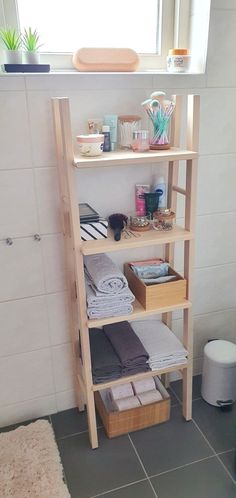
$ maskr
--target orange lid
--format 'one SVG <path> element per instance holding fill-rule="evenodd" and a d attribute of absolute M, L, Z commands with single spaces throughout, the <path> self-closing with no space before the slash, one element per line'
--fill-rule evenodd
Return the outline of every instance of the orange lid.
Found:
<path fill-rule="evenodd" d="M 188 49 L 184 48 L 176 48 L 172 49 L 169 49 L 169 55 L 189 55 L 189 53 L 190 53 Z"/>

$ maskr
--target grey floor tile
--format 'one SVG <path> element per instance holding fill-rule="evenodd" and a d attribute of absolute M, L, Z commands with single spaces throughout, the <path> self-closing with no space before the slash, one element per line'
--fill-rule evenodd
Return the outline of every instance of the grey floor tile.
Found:
<path fill-rule="evenodd" d="M 235 498 L 236 494 L 236 486 L 232 481 L 217 459 L 216 457 L 200 462 L 161 475 L 155 478 L 151 479 L 153 485 L 158 495 L 158 498 L 222 498 Z"/>
<path fill-rule="evenodd" d="M 82 434 L 58 440 L 58 445 L 62 460 L 69 489 L 71 494 L 71 498 L 87 498 L 100 493 L 117 488 L 142 479 L 146 477 L 144 472 L 129 440 L 128 436 L 123 436 L 110 440 L 105 436 L 104 432 L 101 428 L 98 432 L 99 436 L 99 448 L 93 451 L 90 446 L 87 433 Z"/>
<path fill-rule="evenodd" d="M 179 405 L 180 404 L 178 399 L 175 395 L 175 394 L 172 390 L 168 388 L 167 390 L 170 396 L 171 406 Z"/>
<path fill-rule="evenodd" d="M 222 411 L 220 408 L 210 405 L 203 400 L 198 400 L 193 403 L 193 418 L 216 452 L 226 451 L 236 447 L 236 403 L 231 411 Z"/>
<path fill-rule="evenodd" d="M 76 407 L 72 409 L 67 410 L 51 415 L 52 425 L 57 439 L 59 438 L 78 433 L 88 430 L 87 422 L 87 418 L 86 411 L 80 413 Z"/>
<path fill-rule="evenodd" d="M 229 471 L 235 481 L 236 481 L 236 450 L 232 450 L 232 451 L 227 452 L 219 455 L 220 460 L 222 461 Z"/>
<path fill-rule="evenodd" d="M 130 436 L 140 456 L 146 470 L 149 476 L 198 460 L 211 455 L 213 453 L 198 430 L 195 426 L 192 421 L 186 422 L 181 413 L 181 409 L 179 406 L 172 408 L 170 421 L 130 434 Z"/>
<path fill-rule="evenodd" d="M 197 399 L 201 397 L 201 384 L 202 376 L 200 375 L 193 377 L 193 385 L 192 398 L 193 400 Z M 178 380 L 171 383 L 171 388 L 180 400 L 182 401 L 182 380 Z"/>
<path fill-rule="evenodd" d="M 104 497 L 105 498 L 155 498 L 155 495 L 148 481 L 147 480 L 139 483 L 133 484 L 107 494 L 103 494 L 100 498 Z"/>
<path fill-rule="evenodd" d="M 26 421 L 21 422 L 17 424 L 13 424 L 9 426 L 7 426 L 0 428 L 0 433 L 5 432 L 7 432 L 15 429 L 21 426 L 25 426 L 30 424 L 31 423 L 35 422 L 37 420 L 48 420 L 50 423 L 50 419 L 49 416 L 44 416 L 46 417 L 40 417 L 36 419 L 30 419 Z"/>

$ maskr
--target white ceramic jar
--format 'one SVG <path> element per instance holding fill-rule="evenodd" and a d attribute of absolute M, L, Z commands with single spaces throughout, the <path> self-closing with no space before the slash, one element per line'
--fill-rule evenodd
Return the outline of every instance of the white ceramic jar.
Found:
<path fill-rule="evenodd" d="M 102 134 L 90 134 L 86 135 L 79 135 L 76 137 L 79 147 L 79 152 L 81 155 L 88 156 L 96 156 L 101 155 L 103 151 L 104 135 Z"/>
<path fill-rule="evenodd" d="M 171 49 L 169 50 L 169 54 L 167 57 L 167 70 L 172 73 L 185 73 L 189 71 L 190 67 L 191 60 L 191 56 L 188 50 L 189 49 Z"/>

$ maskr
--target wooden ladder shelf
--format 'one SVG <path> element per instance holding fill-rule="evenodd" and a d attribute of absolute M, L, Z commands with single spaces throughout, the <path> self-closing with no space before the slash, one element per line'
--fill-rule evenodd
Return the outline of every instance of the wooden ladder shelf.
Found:
<path fill-rule="evenodd" d="M 183 416 L 190 421 L 192 414 L 192 355 L 193 341 L 191 304 L 194 249 L 194 239 L 196 198 L 199 118 L 199 95 L 188 95 L 187 129 L 187 150 L 179 149 L 180 138 L 181 96 L 175 96 L 176 106 L 171 128 L 171 149 L 164 151 L 152 151 L 148 153 L 118 152 L 105 153 L 98 157 L 76 157 L 74 154 L 69 102 L 69 98 L 56 98 L 52 99 L 61 203 L 62 223 L 65 242 L 67 283 L 69 302 L 70 329 L 72 345 L 75 386 L 78 408 L 82 412 L 86 404 L 90 440 L 92 448 L 98 447 L 98 441 L 95 408 L 94 393 L 109 386 L 147 377 L 163 374 L 167 376 L 170 371 L 180 371 L 183 379 Z M 164 161 L 168 163 L 168 205 L 176 213 L 177 194 L 185 196 L 185 219 L 184 228 L 176 226 L 169 232 L 157 232 L 153 230 L 142 234 L 139 238 L 127 239 L 115 242 L 112 237 L 102 240 L 82 242 L 80 235 L 80 218 L 78 206 L 78 198 L 75 188 L 75 171 L 85 168 L 92 168 L 133 165 L 135 167 L 149 163 L 157 164 Z M 166 259 L 172 267 L 174 258 L 174 244 L 179 241 L 184 241 L 184 277 L 187 281 L 187 298 L 177 305 L 167 306 L 147 312 L 138 301 L 134 303 L 133 315 L 97 320 L 88 320 L 83 259 L 84 255 L 158 245 L 164 245 Z M 163 321 L 170 329 L 172 325 L 172 312 L 178 309 L 183 309 L 183 344 L 189 353 L 187 363 L 120 379 L 102 384 L 93 385 L 89 337 L 89 328 L 126 320 L 132 320 L 160 313 Z M 178 186 L 179 161 L 186 161 L 186 187 L 182 188 Z"/>

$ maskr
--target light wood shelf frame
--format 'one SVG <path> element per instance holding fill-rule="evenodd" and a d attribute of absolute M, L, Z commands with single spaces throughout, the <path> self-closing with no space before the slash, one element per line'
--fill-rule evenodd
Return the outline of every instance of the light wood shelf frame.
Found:
<path fill-rule="evenodd" d="M 153 151 L 149 153 L 117 152 L 104 154 L 96 158 L 76 157 L 74 153 L 69 102 L 69 98 L 53 98 L 52 100 L 61 204 L 62 224 L 65 243 L 67 284 L 75 387 L 78 407 L 80 411 L 87 409 L 89 436 L 92 448 L 98 447 L 94 392 L 113 385 L 157 375 L 165 375 L 165 382 L 167 386 L 169 372 L 180 371 L 183 378 L 183 415 L 187 421 L 191 419 L 192 401 L 192 345 L 193 341 L 191 308 L 195 218 L 198 149 L 199 111 L 199 95 L 188 95 L 187 150 L 179 149 L 180 136 L 181 96 L 175 96 L 176 108 L 172 122 L 171 139 L 171 149 L 163 151 Z M 172 231 L 158 233 L 153 230 L 133 239 L 123 239 L 118 243 L 113 240 L 111 236 L 103 240 L 82 242 L 80 235 L 80 226 L 77 194 L 75 188 L 75 172 L 81 169 L 132 165 L 145 167 L 146 164 L 157 164 L 164 161 L 168 162 L 168 198 L 170 207 L 176 212 L 177 194 L 185 196 L 185 221 L 184 228 L 176 226 Z M 174 254 L 174 244 L 179 241 L 184 241 L 184 277 L 187 281 L 187 297 L 182 303 L 147 311 L 136 300 L 132 315 L 98 320 L 88 320 L 87 313 L 83 259 L 84 255 L 158 245 L 165 245 L 165 257 L 173 266 Z M 183 343 L 188 351 L 188 361 L 180 365 L 174 365 L 161 369 L 119 379 L 111 382 L 93 385 L 89 339 L 89 328 L 115 322 L 138 319 L 157 314 L 162 314 L 162 319 L 171 329 L 172 321 L 172 313 L 177 309 L 183 310 Z M 186 187 L 182 188 L 178 186 L 179 161 L 186 161 Z"/>

